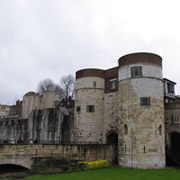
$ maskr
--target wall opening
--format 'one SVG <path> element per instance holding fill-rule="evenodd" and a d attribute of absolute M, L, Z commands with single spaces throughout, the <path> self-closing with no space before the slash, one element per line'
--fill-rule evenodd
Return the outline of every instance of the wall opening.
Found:
<path fill-rule="evenodd" d="M 10 164 L 2 164 L 4 165 L 0 165 L 0 174 L 8 173 L 12 173 L 23 172 L 28 171 L 26 172 L 30 171 L 30 170 L 22 166 Z"/>
<path fill-rule="evenodd" d="M 124 134 L 127 135 L 128 133 L 128 127 L 125 123 L 124 128 Z"/>
<path fill-rule="evenodd" d="M 162 126 L 160 125 L 158 129 L 159 133 L 159 135 L 162 135 Z"/>
<path fill-rule="evenodd" d="M 117 144 L 118 142 L 118 137 L 117 133 L 113 132 L 112 132 L 108 134 L 107 137 L 107 144 Z"/>
<path fill-rule="evenodd" d="M 180 133 L 174 132 L 173 134 L 172 132 L 170 139 L 171 141 L 170 148 L 167 148 L 166 146 L 166 165 L 169 166 L 180 167 Z"/>
<path fill-rule="evenodd" d="M 171 150 L 177 152 L 179 152 L 180 154 L 180 133 L 174 132 L 176 133 L 172 133 L 171 136 Z"/>
<path fill-rule="evenodd" d="M 115 132 L 112 131 L 108 133 L 106 137 L 107 138 L 107 142 L 106 140 L 107 144 L 114 144 L 115 146 L 114 151 L 113 155 L 114 154 L 113 160 L 113 164 L 116 164 L 117 166 L 118 162 L 118 134 Z"/>

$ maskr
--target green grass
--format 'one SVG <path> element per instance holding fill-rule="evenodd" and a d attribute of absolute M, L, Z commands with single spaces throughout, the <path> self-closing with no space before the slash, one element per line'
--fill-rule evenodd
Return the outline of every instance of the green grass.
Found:
<path fill-rule="evenodd" d="M 30 180 L 180 180 L 180 170 L 174 169 L 169 169 L 151 170 L 147 170 L 131 169 L 116 167 L 112 167 L 110 168 L 99 169 L 93 170 L 85 171 L 69 173 L 64 174 L 60 174 L 45 176 L 33 177 L 29 178 L 25 178 L 25 179 Z"/>

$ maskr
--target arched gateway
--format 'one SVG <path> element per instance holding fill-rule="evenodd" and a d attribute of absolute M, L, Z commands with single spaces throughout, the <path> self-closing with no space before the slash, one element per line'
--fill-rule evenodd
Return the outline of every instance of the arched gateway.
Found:
<path fill-rule="evenodd" d="M 118 134 L 115 132 L 111 132 L 107 134 L 106 137 L 107 141 L 106 139 L 107 144 L 118 144 Z"/>

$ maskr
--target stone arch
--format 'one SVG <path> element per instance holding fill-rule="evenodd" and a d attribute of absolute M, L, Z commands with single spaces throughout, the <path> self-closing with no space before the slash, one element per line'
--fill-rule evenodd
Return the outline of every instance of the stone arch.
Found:
<path fill-rule="evenodd" d="M 23 167 L 30 170 L 32 169 L 32 159 L 30 158 L 26 158 L 23 157 L 19 158 L 1 158 L 0 161 L 0 165 L 8 165 L 6 164 L 11 165 L 15 165 Z"/>
<path fill-rule="evenodd" d="M 106 143 L 109 144 L 118 144 L 118 135 L 116 131 L 112 130 L 111 130 L 107 133 L 106 134 Z"/>
<path fill-rule="evenodd" d="M 31 170 L 19 165 L 9 164 L 1 164 L 0 167 L 0 174 L 3 173 L 13 173 L 18 172 L 29 171 Z"/>

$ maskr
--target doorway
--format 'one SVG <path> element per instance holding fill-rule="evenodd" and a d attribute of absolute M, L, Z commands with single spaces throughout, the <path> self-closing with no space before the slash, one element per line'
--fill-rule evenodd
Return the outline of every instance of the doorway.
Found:
<path fill-rule="evenodd" d="M 171 134 L 171 151 L 178 152 L 180 153 L 180 133 L 175 132 Z"/>
<path fill-rule="evenodd" d="M 112 132 L 108 134 L 107 137 L 107 144 L 118 144 L 118 134 L 114 132 Z"/>
<path fill-rule="evenodd" d="M 114 148 L 113 157 L 113 164 L 117 165 L 118 163 L 118 134 L 115 132 L 109 132 L 106 137 L 106 140 L 107 144 L 112 144 Z"/>

